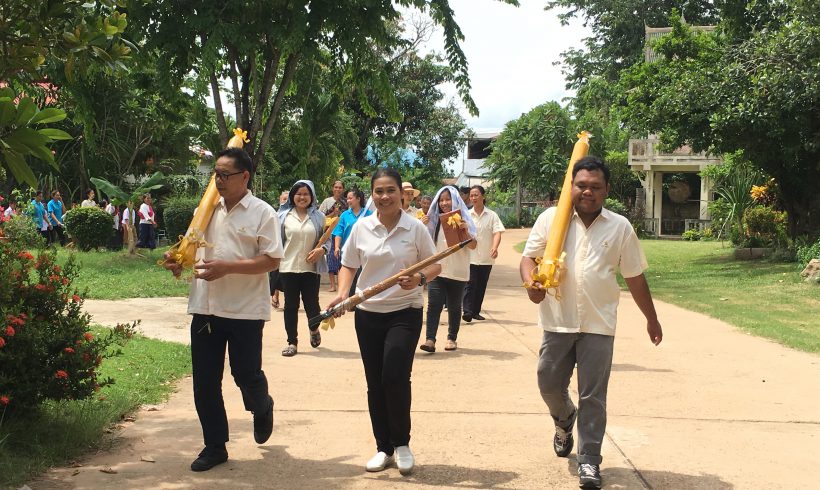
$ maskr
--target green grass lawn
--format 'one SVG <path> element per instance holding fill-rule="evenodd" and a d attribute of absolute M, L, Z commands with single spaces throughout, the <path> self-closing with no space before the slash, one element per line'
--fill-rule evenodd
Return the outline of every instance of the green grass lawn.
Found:
<path fill-rule="evenodd" d="M 173 381 L 190 372 L 189 346 L 135 336 L 123 349 L 123 355 L 105 360 L 99 370 L 101 379 L 111 376 L 116 382 L 103 388 L 96 397 L 83 401 L 46 402 L 37 411 L 3 416 L 0 420 L 0 488 L 16 488 L 52 466 L 65 464 L 89 451 L 105 447 L 104 430 L 141 405 L 165 401 L 174 388 Z"/>
<path fill-rule="evenodd" d="M 817 285 L 803 282 L 796 264 L 775 262 L 767 260 L 739 261 L 732 258 L 733 249 L 718 242 L 696 242 L 653 240 L 641 240 L 650 267 L 645 273 L 655 298 L 717 318 L 753 334 L 768 338 L 797 349 L 809 352 L 820 352 L 820 289 Z M 523 250 L 523 242 L 515 246 L 519 252 Z"/>
<path fill-rule="evenodd" d="M 75 254 L 81 267 L 74 284 L 80 291 L 87 289 L 87 298 L 107 300 L 143 297 L 187 296 L 190 284 L 184 280 L 177 280 L 166 270 L 157 264 L 167 247 L 154 250 L 140 249 L 141 256 L 130 256 L 125 252 L 98 251 L 84 252 L 71 252 L 61 249 L 58 253 L 58 262 L 63 263 L 71 253 Z"/>

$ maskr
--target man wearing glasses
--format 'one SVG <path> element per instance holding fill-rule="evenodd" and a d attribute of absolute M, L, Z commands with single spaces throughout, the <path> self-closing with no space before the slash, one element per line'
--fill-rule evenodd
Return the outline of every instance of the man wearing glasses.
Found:
<path fill-rule="evenodd" d="M 226 461 L 228 456 L 225 444 L 229 439 L 228 425 L 221 388 L 225 353 L 227 346 L 232 374 L 241 391 L 245 409 L 253 413 L 254 439 L 259 444 L 266 442 L 271 435 L 273 423 L 273 401 L 268 392 L 268 383 L 262 368 L 262 333 L 265 322 L 270 320 L 271 309 L 268 272 L 276 270 L 283 255 L 279 221 L 272 207 L 254 196 L 249 189 L 254 171 L 253 163 L 247 152 L 237 148 L 228 148 L 217 155 L 214 172 L 216 187 L 221 197 L 203 236 L 204 241 L 211 245 L 198 249 L 194 275 L 190 288 L 188 313 L 193 315 L 191 326 L 191 346 L 195 405 L 203 431 L 205 447 L 191 466 L 192 471 L 206 471 Z M 181 267 L 166 254 L 165 267 L 178 276 L 182 271 Z"/>

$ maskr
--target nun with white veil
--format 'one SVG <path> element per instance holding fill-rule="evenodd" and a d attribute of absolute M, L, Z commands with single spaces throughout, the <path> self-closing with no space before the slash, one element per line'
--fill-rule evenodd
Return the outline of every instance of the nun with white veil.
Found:
<path fill-rule="evenodd" d="M 468 250 L 462 249 L 440 261 L 441 273 L 428 285 L 428 305 L 426 323 L 426 339 L 419 349 L 432 354 L 436 351 L 436 336 L 443 307 L 448 304 L 448 332 L 445 350 L 452 351 L 457 350 L 457 340 L 461 319 L 461 308 L 464 289 L 470 275 L 469 264 L 470 257 Z M 449 223 L 442 223 L 440 218 L 442 214 L 456 210 L 460 211 L 461 221 L 458 225 L 472 237 L 476 236 L 476 227 L 470 216 L 466 205 L 461 198 L 457 189 L 452 186 L 444 186 L 436 193 L 427 215 L 427 226 L 438 252 L 445 250 L 447 245 L 442 226 L 453 226 Z M 477 242 L 473 241 L 465 247 L 473 250 Z"/>

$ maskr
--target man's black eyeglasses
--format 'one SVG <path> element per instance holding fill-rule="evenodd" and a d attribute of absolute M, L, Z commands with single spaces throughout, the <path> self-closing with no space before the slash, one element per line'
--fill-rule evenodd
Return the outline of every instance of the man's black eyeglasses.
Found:
<path fill-rule="evenodd" d="M 236 172 L 230 173 L 223 173 L 214 171 L 214 173 L 213 174 L 216 180 L 225 181 L 227 181 L 231 176 L 243 173 L 244 171 L 245 170 L 241 170 Z"/>

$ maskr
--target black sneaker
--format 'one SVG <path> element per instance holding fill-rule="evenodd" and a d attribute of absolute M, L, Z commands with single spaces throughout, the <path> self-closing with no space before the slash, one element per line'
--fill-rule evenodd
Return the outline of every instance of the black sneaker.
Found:
<path fill-rule="evenodd" d="M 254 425 L 254 438 L 257 444 L 264 444 L 269 438 L 272 432 L 273 426 L 273 407 L 274 403 L 272 398 L 269 396 L 270 402 L 268 408 L 264 412 L 254 413 L 253 423 Z"/>
<path fill-rule="evenodd" d="M 207 446 L 201 451 L 197 459 L 191 463 L 191 470 L 196 472 L 207 471 L 214 467 L 227 461 L 228 455 L 226 448 L 222 445 L 221 447 Z"/>
<path fill-rule="evenodd" d="M 462 315 L 462 320 L 467 323 L 469 323 L 472 321 L 473 317 L 469 314 L 466 314 L 466 313 Z"/>
<path fill-rule="evenodd" d="M 570 423 L 567 429 L 562 428 L 557 425 L 555 427 L 555 433 L 553 443 L 554 450 L 557 456 L 561 457 L 565 457 L 569 455 L 574 445 L 574 441 L 572 433 L 577 411 L 570 416 Z"/>
<path fill-rule="evenodd" d="M 599 467 L 599 465 L 586 463 L 580 463 L 578 467 L 579 481 L 579 487 L 585 489 L 600 489 L 602 484 Z"/>
<path fill-rule="evenodd" d="M 473 314 L 473 319 L 480 321 L 482 321 L 486 320 L 486 318 L 479 314 L 475 314 L 474 316 Z"/>

